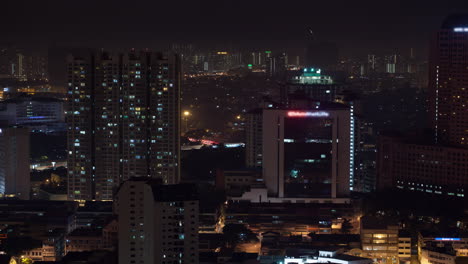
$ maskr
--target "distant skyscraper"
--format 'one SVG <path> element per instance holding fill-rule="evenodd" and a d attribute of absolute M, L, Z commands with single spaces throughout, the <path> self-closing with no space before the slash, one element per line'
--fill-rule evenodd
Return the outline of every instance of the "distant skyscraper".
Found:
<path fill-rule="evenodd" d="M 195 188 L 191 185 L 182 184 L 172 185 L 162 185 L 152 180 L 140 179 L 127 180 L 120 188 L 117 195 L 117 212 L 119 219 L 119 264 L 140 263 L 151 264 L 178 263 L 195 264 L 199 263 L 198 249 L 199 204 Z"/>
<path fill-rule="evenodd" d="M 10 196 L 17 197 L 21 199 L 29 199 L 30 195 L 30 164 L 29 160 L 30 158 L 29 129 L 23 128 L 8 127 L 0 129 L 0 196 Z"/>
<path fill-rule="evenodd" d="M 274 54 L 274 55 L 267 58 L 266 63 L 266 71 L 269 76 L 276 76 L 284 74 L 286 70 L 286 63 L 287 57 L 286 53 L 282 52 L 283 53 Z M 271 53 L 266 53 L 269 54 Z"/>
<path fill-rule="evenodd" d="M 113 189 L 124 180 L 133 177 L 146 177 L 161 178 L 164 183 L 173 184 L 179 182 L 180 122 L 180 71 L 179 60 L 176 55 L 165 56 L 159 53 L 147 52 L 133 52 L 124 54 L 112 54 L 103 53 L 68 57 L 68 94 L 69 106 L 67 114 L 68 134 L 68 190 L 69 200 L 112 200 Z"/>
<path fill-rule="evenodd" d="M 429 86 L 430 116 L 432 125 L 435 131 L 435 138 L 440 143 L 445 143 L 456 145 L 468 146 L 468 113 L 467 109 L 468 95 L 468 15 L 451 15 L 444 21 L 441 29 L 437 34 L 433 41 L 431 50 L 430 67 Z"/>

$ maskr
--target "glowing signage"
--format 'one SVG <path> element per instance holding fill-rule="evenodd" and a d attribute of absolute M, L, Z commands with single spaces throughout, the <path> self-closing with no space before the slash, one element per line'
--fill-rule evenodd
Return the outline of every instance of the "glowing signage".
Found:
<path fill-rule="evenodd" d="M 436 241 L 461 241 L 461 238 L 446 238 L 443 237 L 439 238 L 435 238 Z"/>
<path fill-rule="evenodd" d="M 220 55 L 226 55 L 229 53 L 225 51 L 218 51 L 217 54 Z"/>
<path fill-rule="evenodd" d="M 286 114 L 290 117 L 328 117 L 329 115 L 329 113 L 328 112 L 320 111 L 313 111 L 315 112 L 307 111 L 290 111 Z"/>
<path fill-rule="evenodd" d="M 455 32 L 468 32 L 468 27 L 457 27 L 452 30 Z"/>
<path fill-rule="evenodd" d="M 266 55 L 267 54 L 273 53 L 270 51 L 265 51 Z"/>

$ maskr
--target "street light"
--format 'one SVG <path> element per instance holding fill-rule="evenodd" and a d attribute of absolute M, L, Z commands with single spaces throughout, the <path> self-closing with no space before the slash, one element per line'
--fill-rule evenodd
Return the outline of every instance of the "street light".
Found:
<path fill-rule="evenodd" d="M 189 111 L 184 111 L 183 113 L 183 117 L 185 118 L 183 118 L 185 122 L 185 124 L 184 135 L 188 130 L 188 119 L 191 114 L 191 112 Z"/>

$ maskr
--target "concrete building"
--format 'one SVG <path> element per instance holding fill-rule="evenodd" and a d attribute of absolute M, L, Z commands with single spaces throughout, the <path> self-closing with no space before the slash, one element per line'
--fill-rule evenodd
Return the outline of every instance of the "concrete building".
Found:
<path fill-rule="evenodd" d="M 7 127 L 5 128 L 0 128 L 0 196 L 15 197 L 26 200 L 30 198 L 30 150 L 30 133 L 28 128 Z"/>
<path fill-rule="evenodd" d="M 218 170 L 216 174 L 216 179 L 215 183 L 218 190 L 224 190 L 227 195 L 240 195 L 251 188 L 255 184 L 262 183 L 261 172 L 260 170 L 247 170 L 236 170 L 230 171 Z"/>
<path fill-rule="evenodd" d="M 468 149 L 457 147 L 451 147 L 440 145 L 432 144 L 421 137 L 407 137 L 396 134 L 385 134 L 380 137 L 378 142 L 377 173 L 377 189 L 381 190 L 391 188 L 397 188 L 409 190 L 458 197 L 465 197 L 465 190 L 468 183 Z"/>
<path fill-rule="evenodd" d="M 367 257 L 383 263 L 399 263 L 399 227 L 397 224 L 385 219 L 367 216 L 361 217 L 361 240 L 363 253 L 362 257 Z"/>
<path fill-rule="evenodd" d="M 116 208 L 119 219 L 119 263 L 123 264 L 144 263 L 164 264 L 177 263 L 198 263 L 198 222 L 199 206 L 197 196 L 193 185 L 163 185 L 153 179 L 134 178 L 125 182 L 120 187 L 117 195 Z"/>
<path fill-rule="evenodd" d="M 160 178 L 167 184 L 179 183 L 180 169 L 180 65 L 178 56 L 149 52 L 131 52 L 123 54 L 109 54 L 105 53 L 77 55 L 68 57 L 68 97 L 69 105 L 67 113 L 68 135 L 68 198 L 72 200 L 112 200 L 113 191 L 123 181 L 132 177 L 147 177 Z"/>

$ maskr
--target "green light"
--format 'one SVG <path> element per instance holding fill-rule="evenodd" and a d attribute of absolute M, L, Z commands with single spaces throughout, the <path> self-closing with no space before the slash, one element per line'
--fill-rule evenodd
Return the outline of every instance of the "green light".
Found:
<path fill-rule="evenodd" d="M 246 65 L 249 67 L 250 67 L 254 66 L 251 64 Z"/>
<path fill-rule="evenodd" d="M 265 53 L 269 54 L 273 52 L 270 51 L 265 51 Z"/>

